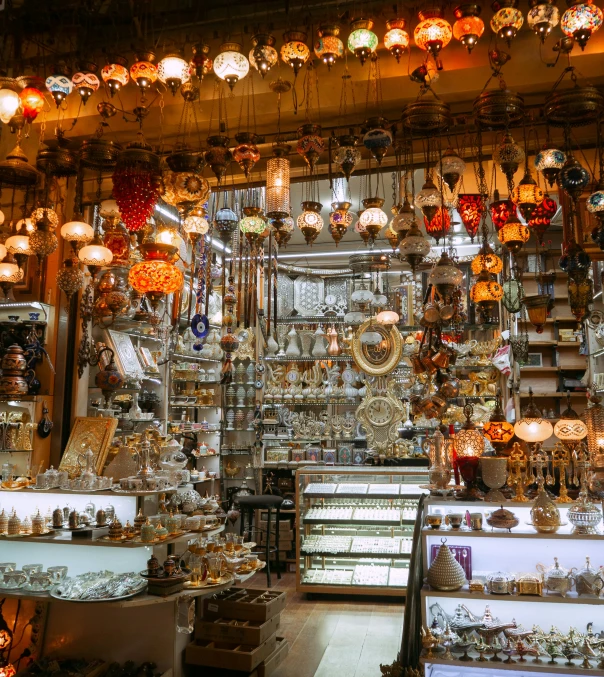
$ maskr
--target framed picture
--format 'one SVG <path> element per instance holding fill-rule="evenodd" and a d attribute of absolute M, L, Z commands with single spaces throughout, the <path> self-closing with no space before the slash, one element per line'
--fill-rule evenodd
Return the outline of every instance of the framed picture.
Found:
<path fill-rule="evenodd" d="M 525 366 L 539 367 L 543 367 L 542 360 L 542 353 L 528 353 L 528 358 L 527 362 Z"/>
<path fill-rule="evenodd" d="M 88 448 L 92 449 L 95 459 L 95 470 L 97 474 L 101 474 L 107 457 L 110 445 L 117 427 L 118 422 L 116 418 L 92 417 L 76 417 L 67 445 L 59 465 L 59 470 L 68 472 L 70 478 L 77 476 L 83 468 L 79 465 L 84 459 L 80 457 Z"/>
<path fill-rule="evenodd" d="M 144 373 L 130 335 L 111 329 L 106 329 L 107 339 L 106 344 L 114 351 L 116 364 L 119 370 L 125 377 L 129 378 L 140 379 L 144 378 Z"/>

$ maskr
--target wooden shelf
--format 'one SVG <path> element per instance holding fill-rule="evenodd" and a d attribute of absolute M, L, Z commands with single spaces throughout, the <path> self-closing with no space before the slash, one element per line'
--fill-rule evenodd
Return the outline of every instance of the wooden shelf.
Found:
<path fill-rule="evenodd" d="M 538 393 L 534 392 L 533 395 L 534 398 L 566 398 L 568 394 L 572 397 L 579 397 L 586 398 L 587 394 L 586 392 L 576 392 L 568 392 Z M 520 398 L 528 398 L 530 393 L 526 392 L 522 392 L 518 394 Z"/>
<path fill-rule="evenodd" d="M 481 593 L 473 593 L 469 592 L 468 587 L 464 586 L 461 590 L 454 592 L 444 592 L 433 589 L 426 585 L 422 588 L 421 593 L 422 597 L 437 597 L 445 599 L 471 601 L 469 600 L 500 601 L 542 603 L 571 604 L 592 605 L 604 605 L 604 598 L 591 597 L 587 596 L 579 596 L 574 592 L 569 592 L 566 597 L 550 594 L 545 594 L 541 596 L 535 595 L 520 595 L 516 594 L 508 595 L 490 594 L 485 592 Z"/>
<path fill-rule="evenodd" d="M 589 535 L 558 532 L 553 534 L 546 534 L 537 532 L 533 530 L 529 531 L 522 530 L 515 527 L 511 532 L 500 530 L 490 532 L 490 528 L 479 531 L 461 530 L 435 530 L 428 528 L 423 528 L 422 532 L 425 537 L 429 535 L 440 537 L 444 534 L 458 538 L 495 538 L 512 539 L 516 538 L 523 539 L 543 539 L 555 541 L 561 540 L 604 541 L 604 535 L 600 533 Z M 532 506 L 530 502 L 525 504 L 528 507 Z"/>
<path fill-rule="evenodd" d="M 604 677 L 604 671 L 596 669 L 586 670 L 576 663 L 571 666 L 566 666 L 561 661 L 552 666 L 545 660 L 540 664 L 534 664 L 529 657 L 523 662 L 514 661 L 510 663 L 500 662 L 476 663 L 453 660 L 445 660 L 435 657 L 429 660 L 423 656 L 419 661 L 424 665 L 438 665 L 449 666 L 454 669 L 450 674 L 461 675 L 466 675 L 475 669 L 477 675 L 484 674 L 485 667 L 490 671 L 512 671 L 524 674 L 529 672 L 540 673 L 557 673 L 570 676 L 583 675 L 590 675 L 594 677 Z M 478 654 L 470 652 L 476 659 Z M 594 665 L 598 662 L 594 660 Z"/>
<path fill-rule="evenodd" d="M 520 368 L 521 372 L 537 371 L 544 372 L 556 372 L 560 370 L 560 367 L 526 366 Z"/>

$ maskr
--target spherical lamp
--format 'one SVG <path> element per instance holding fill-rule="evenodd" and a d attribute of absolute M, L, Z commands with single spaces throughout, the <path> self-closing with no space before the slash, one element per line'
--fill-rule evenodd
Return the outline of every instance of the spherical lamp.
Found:
<path fill-rule="evenodd" d="M 449 147 L 442 156 L 436 167 L 442 179 L 453 193 L 455 192 L 465 171 L 466 165 L 464 161 L 453 149 Z"/>
<path fill-rule="evenodd" d="M 283 34 L 284 43 L 281 48 L 280 53 L 282 61 L 293 69 L 295 77 L 310 57 L 310 50 L 306 44 L 307 34 L 302 31 L 289 31 Z"/>
<path fill-rule="evenodd" d="M 340 32 L 340 27 L 336 24 L 325 24 L 320 26 L 317 32 L 318 38 L 314 46 L 314 53 L 330 70 L 338 58 L 344 57 L 344 46 L 342 41 L 338 36 Z"/>
<path fill-rule="evenodd" d="M 577 3 L 567 0 L 568 8 L 563 14 L 561 24 L 561 28 L 565 35 L 573 37 L 583 51 L 587 43 L 591 36 L 602 26 L 603 16 L 602 10 L 590 1 L 583 3 Z"/>
<path fill-rule="evenodd" d="M 500 200 L 497 189 L 494 193 L 494 201 L 489 206 L 489 210 L 493 224 L 497 231 L 501 230 L 506 223 L 511 214 L 517 217 L 516 206 L 510 199 Z"/>
<path fill-rule="evenodd" d="M 265 33 L 259 33 L 251 37 L 252 49 L 249 53 L 249 62 L 260 74 L 262 78 L 278 63 L 278 54 L 274 47 L 275 39 L 272 35 Z"/>
<path fill-rule="evenodd" d="M 352 135 L 343 135 L 337 138 L 338 146 L 333 156 L 334 161 L 340 168 L 348 181 L 352 173 L 362 158 L 361 153 L 356 146 L 358 140 L 356 136 Z"/>
<path fill-rule="evenodd" d="M 101 71 L 101 77 L 106 84 L 112 97 L 119 91 L 129 83 L 129 73 L 127 67 L 127 62 L 125 58 L 121 57 L 116 57 L 113 62 L 104 66 Z"/>
<path fill-rule="evenodd" d="M 375 319 L 377 324 L 379 324 L 387 329 L 390 329 L 398 323 L 400 318 L 396 312 L 389 310 L 384 310 L 377 314 Z"/>
<path fill-rule="evenodd" d="M 95 91 L 99 90 L 100 85 L 100 81 L 95 73 L 87 71 L 77 71 L 72 78 L 72 83 L 80 97 L 84 106 Z"/>
<path fill-rule="evenodd" d="M 227 82 L 228 86 L 232 90 L 238 81 L 244 78 L 249 73 L 249 61 L 241 52 L 241 44 L 233 42 L 223 43 L 220 47 L 220 52 L 214 60 L 213 67 L 215 74 L 221 79 Z"/>
<path fill-rule="evenodd" d="M 570 402 L 570 394 L 567 393 L 567 407 L 560 415 L 560 419 L 554 426 L 554 435 L 566 445 L 573 447 L 588 435 L 588 426 L 571 407 Z"/>
<path fill-rule="evenodd" d="M 560 171 L 558 178 L 559 185 L 570 197 L 573 201 L 577 202 L 585 189 L 589 185 L 591 178 L 589 171 L 584 168 L 571 154 Z"/>
<path fill-rule="evenodd" d="M 141 58 L 134 63 L 130 68 L 130 76 L 132 80 L 138 87 L 144 95 L 158 79 L 158 67 L 149 58 L 145 59 Z M 150 53 L 143 56 L 150 57 L 154 55 Z M 165 69 L 161 72 L 165 75 L 166 70 Z M 162 82 L 166 84 L 163 79 Z"/>
<path fill-rule="evenodd" d="M 433 285 L 440 295 L 444 297 L 452 295 L 456 287 L 460 285 L 463 279 L 463 273 L 460 269 L 450 257 L 445 250 L 439 260 L 432 269 L 428 278 L 429 283 Z"/>
<path fill-rule="evenodd" d="M 420 208 L 425 218 L 429 221 L 435 216 L 442 204 L 442 199 L 440 191 L 438 190 L 431 177 L 429 176 L 426 180 L 420 191 L 415 195 L 415 206 Z"/>
<path fill-rule="evenodd" d="M 521 11 L 517 8 L 518 0 L 496 0 L 490 5 L 495 13 L 492 18 L 490 24 L 493 31 L 499 38 L 505 40 L 509 46 L 524 23 L 524 17 Z"/>
<path fill-rule="evenodd" d="M 302 206 L 303 212 L 297 217 L 297 226 L 303 234 L 307 244 L 312 245 L 321 231 L 324 225 L 324 221 L 320 214 L 322 207 L 321 203 L 310 201 L 303 201 Z"/>
<path fill-rule="evenodd" d="M 509 455 L 504 452 L 514 436 L 514 425 L 508 422 L 503 411 L 501 400 L 499 396 L 497 396 L 495 407 L 489 421 L 483 424 L 483 433 L 486 439 L 491 443 L 498 455 Z"/>
<path fill-rule="evenodd" d="M 410 40 L 409 35 L 405 29 L 406 25 L 406 20 L 401 18 L 387 20 L 386 25 L 387 31 L 384 37 L 384 45 L 396 59 L 397 63 L 400 62 L 401 57 L 408 49 Z"/>
<path fill-rule="evenodd" d="M 376 34 L 371 30 L 373 26 L 373 21 L 369 19 L 363 19 L 359 18 L 352 21 L 351 26 L 352 31 L 349 36 L 348 41 L 348 50 L 352 53 L 359 59 L 363 66 L 368 57 L 376 51 L 379 42 Z"/>
<path fill-rule="evenodd" d="M 21 106 L 25 120 L 31 123 L 44 108 L 46 101 L 43 95 L 37 87 L 25 87 L 19 94 L 19 98 L 21 102 Z"/>
<path fill-rule="evenodd" d="M 511 192 L 511 187 L 513 183 L 513 178 L 520 165 L 524 162 L 525 158 L 524 150 L 516 143 L 511 134 L 505 133 L 502 140 L 495 149 L 493 155 L 493 159 L 499 168 L 505 175 Z"/>
<path fill-rule="evenodd" d="M 530 0 L 530 4 L 531 8 L 527 15 L 527 21 L 528 25 L 543 43 L 549 35 L 554 27 L 557 26 L 560 20 L 559 9 L 554 5 L 554 0 L 550 0 L 546 2 L 542 0 Z"/>
<path fill-rule="evenodd" d="M 484 21 L 480 18 L 481 6 L 474 4 L 462 4 L 455 9 L 454 13 L 456 20 L 453 26 L 453 36 L 471 53 L 484 31 Z"/>
<path fill-rule="evenodd" d="M 68 74 L 66 73 L 55 73 L 46 78 L 45 83 L 46 87 L 53 97 L 58 108 L 65 99 L 73 90 L 74 86 Z"/>
<path fill-rule="evenodd" d="M 76 220 L 65 223 L 60 229 L 60 233 L 63 238 L 71 244 L 72 248 L 76 251 L 77 247 L 85 245 L 92 241 L 94 234 L 94 229 L 87 223 L 79 220 Z"/>
<path fill-rule="evenodd" d="M 6 249 L 15 259 L 20 269 L 24 269 L 25 263 L 28 257 L 35 254 L 31 247 L 30 238 L 27 234 L 12 234 L 5 242 Z"/>
<path fill-rule="evenodd" d="M 189 63 L 178 53 L 166 55 L 158 64 L 157 73 L 158 79 L 169 88 L 174 96 L 181 85 L 189 81 L 191 76 Z"/>
<path fill-rule="evenodd" d="M 512 199 L 519 209 L 525 220 L 529 220 L 534 210 L 544 200 L 544 192 L 538 185 L 527 170 L 523 178 L 516 187 L 512 195 Z"/>
<path fill-rule="evenodd" d="M 84 246 L 79 250 L 78 255 L 79 261 L 88 267 L 93 279 L 100 268 L 110 265 L 113 259 L 113 254 L 109 248 L 104 245 L 97 232 L 90 243 Z"/>
<path fill-rule="evenodd" d="M 183 272 L 172 263 L 172 259 L 177 251 L 177 247 L 170 245 L 155 243 L 144 243 L 139 246 L 145 259 L 135 265 L 129 270 L 128 281 L 132 288 L 140 294 L 145 294 L 149 301 L 154 311 L 156 311 L 160 300 L 166 296 L 182 289 L 184 282 Z"/>
<path fill-rule="evenodd" d="M 551 187 L 555 184 L 557 178 L 567 159 L 564 152 L 554 147 L 548 145 L 541 150 L 535 157 L 534 163 L 537 170 L 541 172 Z"/>
<path fill-rule="evenodd" d="M 532 388 L 529 388 L 529 403 L 524 411 L 521 419 L 514 424 L 514 433 L 522 440 L 531 444 L 541 443 L 548 439 L 553 433 L 553 427 L 550 422 L 542 418 L 542 413 L 536 406 L 534 402 Z"/>
<path fill-rule="evenodd" d="M 502 228 L 497 233 L 499 241 L 512 253 L 518 253 L 528 241 L 530 237 L 530 232 L 528 228 L 522 224 L 514 213 L 510 213 L 508 219 Z"/>
<path fill-rule="evenodd" d="M 359 219 L 360 223 L 368 231 L 370 241 L 374 241 L 382 228 L 387 225 L 388 221 L 387 215 L 381 208 L 384 203 L 384 199 L 376 197 L 363 199 L 363 203 L 364 209 Z"/>
<path fill-rule="evenodd" d="M 4 293 L 5 299 L 9 299 L 9 295 L 14 284 L 21 281 L 24 276 L 24 272 L 17 264 L 13 256 L 9 252 L 0 263 L 0 288 Z"/>
<path fill-rule="evenodd" d="M 503 271 L 503 263 L 501 258 L 494 253 L 489 243 L 485 242 L 481 247 L 480 252 L 473 258 L 471 265 L 471 270 L 475 275 L 479 275 L 483 269 L 489 273 L 495 275 Z"/>
<path fill-rule="evenodd" d="M 544 235 L 551 223 L 551 220 L 557 212 L 558 206 L 556 202 L 545 193 L 543 201 L 533 210 L 530 218 L 527 222 L 528 227 L 536 234 L 539 242 L 542 246 L 544 243 Z"/>
<path fill-rule="evenodd" d="M 417 226 L 416 222 L 413 222 L 406 236 L 399 244 L 399 252 L 400 258 L 408 263 L 414 272 L 420 264 L 430 252 L 431 246 L 429 242 L 423 235 Z"/>
<path fill-rule="evenodd" d="M 503 289 L 489 272 L 483 269 L 478 276 L 476 281 L 470 290 L 470 300 L 475 303 L 482 314 L 490 319 L 490 315 L 495 307 L 502 298 L 504 293 Z"/>
<path fill-rule="evenodd" d="M 0 91 L 0 119 L 4 124 L 8 124 L 19 108 L 21 101 L 19 95 L 14 91 L 3 87 Z"/>
<path fill-rule="evenodd" d="M 447 46 L 453 36 L 453 32 L 450 23 L 444 19 L 443 10 L 439 8 L 418 11 L 419 22 L 415 28 L 414 33 L 414 41 L 419 48 L 431 54 L 437 62 L 442 49 Z"/>

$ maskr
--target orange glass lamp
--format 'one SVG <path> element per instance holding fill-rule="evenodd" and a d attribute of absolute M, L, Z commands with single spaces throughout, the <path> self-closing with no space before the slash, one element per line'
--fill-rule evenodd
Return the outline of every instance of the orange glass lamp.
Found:
<path fill-rule="evenodd" d="M 37 87 L 25 87 L 19 94 L 23 114 L 26 120 L 31 123 L 44 108 L 46 101 L 43 95 Z"/>
<path fill-rule="evenodd" d="M 466 404 L 464 408 L 464 413 L 466 417 L 466 421 L 460 431 L 456 434 L 455 439 L 456 462 L 457 467 L 466 486 L 463 497 L 467 499 L 477 499 L 482 497 L 482 493 L 477 485 L 477 472 L 479 465 L 480 457 L 484 454 L 485 440 L 482 431 L 477 428 L 471 420 L 473 409 L 472 405 Z"/>
<path fill-rule="evenodd" d="M 532 177 L 527 167 L 524 177 L 515 188 L 512 196 L 512 200 L 517 206 L 524 218 L 528 221 L 531 217 L 534 211 L 544 200 L 544 191 L 540 188 Z"/>
<path fill-rule="evenodd" d="M 513 424 L 509 423 L 506 418 L 503 410 L 500 397 L 498 395 L 494 410 L 488 422 L 483 424 L 483 432 L 484 436 L 491 444 L 498 455 L 504 456 L 508 456 L 510 451 L 508 447 L 515 434 Z"/>
<path fill-rule="evenodd" d="M 543 333 L 543 329 L 547 319 L 548 311 L 551 297 L 547 294 L 525 296 L 523 302 L 527 310 L 529 319 L 531 323 L 539 334 Z"/>
<path fill-rule="evenodd" d="M 517 8 L 518 0 L 494 0 L 491 5 L 492 8 L 495 13 L 492 18 L 490 24 L 493 31 L 500 39 L 504 39 L 509 46 L 524 23 L 524 17 L 521 11 Z"/>
<path fill-rule="evenodd" d="M 127 62 L 124 57 L 118 56 L 110 63 L 104 66 L 101 71 L 101 77 L 109 89 L 110 95 L 112 97 L 119 91 L 129 83 L 129 72 L 127 67 Z"/>
<path fill-rule="evenodd" d="M 130 68 L 130 77 L 132 80 L 139 88 L 144 95 L 157 80 L 158 78 L 158 69 L 149 57 L 154 57 L 154 55 L 150 53 L 141 56 Z M 142 56 L 146 57 L 148 58 L 142 58 Z"/>
<path fill-rule="evenodd" d="M 435 8 L 421 11 L 417 14 L 420 20 L 414 31 L 414 39 L 417 46 L 421 49 L 431 54 L 434 58 L 436 62 L 438 70 L 443 69 L 439 57 L 441 50 L 448 45 L 454 35 L 450 23 L 443 17 L 444 11 L 440 8 Z"/>
<path fill-rule="evenodd" d="M 499 241 L 507 248 L 509 252 L 515 254 L 519 252 L 530 238 L 530 229 L 521 223 L 515 213 L 510 213 L 506 222 L 502 228 L 497 233 Z"/>
<path fill-rule="evenodd" d="M 541 443 L 548 439 L 553 433 L 553 427 L 551 423 L 543 418 L 541 412 L 534 403 L 532 388 L 529 388 L 529 403 L 524 411 L 521 419 L 514 424 L 514 431 L 517 437 L 530 444 L 536 444 Z"/>
<path fill-rule="evenodd" d="M 31 247 L 29 235 L 20 233 L 18 234 L 14 234 L 7 238 L 5 245 L 8 252 L 14 256 L 20 269 L 23 269 L 28 257 L 34 255 L 34 252 Z"/>
<path fill-rule="evenodd" d="M 484 31 L 484 22 L 480 17 L 481 7 L 476 4 L 463 4 L 454 9 L 454 14 L 457 19 L 453 26 L 453 36 L 471 53 Z"/>
<path fill-rule="evenodd" d="M 3 618 L 0 621 L 0 651 L 5 651 L 11 645 L 13 634 Z"/>
<path fill-rule="evenodd" d="M 503 263 L 500 257 L 494 253 L 489 243 L 485 241 L 481 247 L 480 252 L 473 258 L 471 265 L 471 269 L 474 274 L 479 275 L 483 269 L 489 273 L 495 275 L 501 273 L 503 269 Z"/>
<path fill-rule="evenodd" d="M 1 666 L 0 667 L 0 677 L 15 677 L 16 671 L 12 664 L 8 662 Z"/>
<path fill-rule="evenodd" d="M 5 299 L 10 299 L 11 290 L 14 285 L 22 280 L 24 276 L 24 272 L 17 264 L 11 253 L 9 252 L 0 263 L 0 288 L 4 293 Z"/>
<path fill-rule="evenodd" d="M 406 20 L 401 18 L 396 18 L 386 22 L 387 31 L 384 37 L 384 45 L 396 59 L 399 63 L 401 56 L 408 50 L 410 38 L 405 29 L 406 25 Z"/>
<path fill-rule="evenodd" d="M 480 273 L 475 283 L 470 290 L 470 298 L 477 306 L 479 310 L 485 318 L 485 321 L 489 321 L 491 313 L 498 303 L 503 297 L 504 292 L 502 287 L 488 271 L 483 269 Z"/>
<path fill-rule="evenodd" d="M 182 271 L 174 265 L 173 260 L 179 248 L 172 245 L 157 243 L 144 243 L 139 246 L 145 260 L 134 265 L 129 272 L 128 280 L 133 289 L 139 293 L 146 295 L 154 311 L 156 311 L 159 303 L 166 295 L 172 294 L 183 288 L 184 278 Z"/>

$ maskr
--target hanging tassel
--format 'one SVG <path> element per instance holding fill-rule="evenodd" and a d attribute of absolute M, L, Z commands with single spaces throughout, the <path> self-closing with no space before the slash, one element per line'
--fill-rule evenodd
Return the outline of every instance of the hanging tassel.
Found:
<path fill-rule="evenodd" d="M 267 282 L 267 306 L 266 329 L 266 334 L 271 333 L 270 332 L 272 301 L 272 240 L 273 234 L 270 230 L 268 244 L 268 269 L 267 273 L 268 277 Z M 263 294 L 264 290 L 262 289 L 261 293 Z"/>
<path fill-rule="evenodd" d="M 237 327 L 239 327 L 241 322 L 241 317 L 242 301 L 241 297 L 242 277 L 243 255 L 243 245 L 240 235 L 238 241 L 239 264 L 238 269 L 238 279 L 237 302 Z"/>

